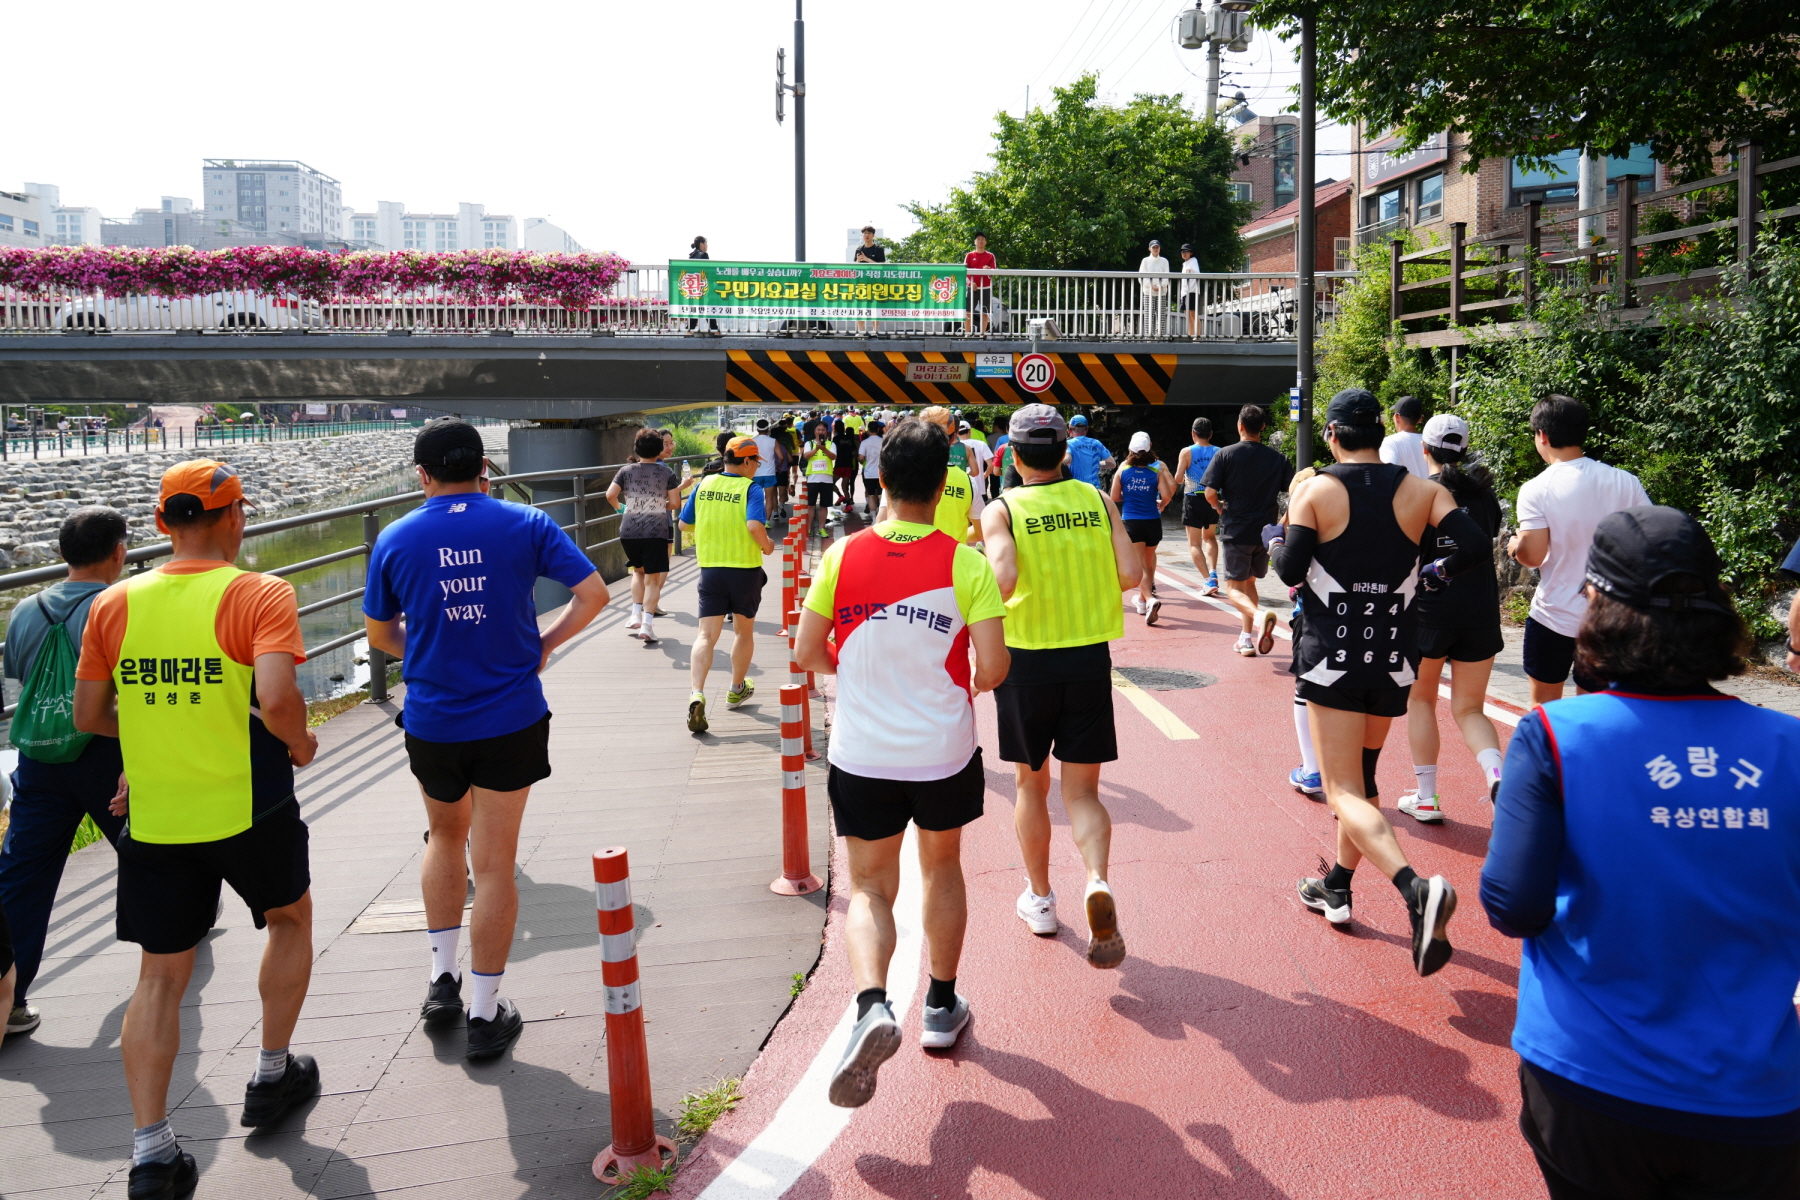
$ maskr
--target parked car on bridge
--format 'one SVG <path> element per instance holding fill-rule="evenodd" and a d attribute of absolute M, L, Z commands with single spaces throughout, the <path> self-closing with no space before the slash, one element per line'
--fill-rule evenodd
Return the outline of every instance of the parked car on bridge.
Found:
<path fill-rule="evenodd" d="M 65 302 L 55 310 L 54 328 L 134 331 L 284 329 L 320 328 L 322 320 L 318 304 L 297 299 L 246 292 L 218 292 L 178 298 L 143 295 L 119 297 L 90 296 Z"/>

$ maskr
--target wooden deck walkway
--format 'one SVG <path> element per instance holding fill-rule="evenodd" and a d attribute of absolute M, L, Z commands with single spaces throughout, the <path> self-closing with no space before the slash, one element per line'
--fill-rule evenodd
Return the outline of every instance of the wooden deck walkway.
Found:
<path fill-rule="evenodd" d="M 505 987 L 529 1023 L 511 1053 L 487 1064 L 466 1063 L 461 1028 L 427 1035 L 417 1020 L 429 965 L 417 882 L 424 816 L 390 706 L 361 705 L 324 726 L 320 758 L 300 775 L 300 799 L 311 830 L 316 966 L 293 1048 L 318 1056 L 325 1094 L 274 1130 L 247 1137 L 237 1118 L 258 1045 L 257 967 L 264 940 L 229 889 L 220 928 L 200 946 L 171 1093 L 175 1131 L 201 1165 L 200 1195 L 268 1198 L 599 1197 L 590 1160 L 610 1142 L 602 986 L 589 855 L 598 847 L 621 843 L 630 849 L 655 1100 L 666 1133 L 681 1095 L 745 1071 L 788 1003 L 792 976 L 815 965 L 824 921 L 824 894 L 790 900 L 767 889 L 780 870 L 777 686 L 786 680 L 786 639 L 759 637 L 756 701 L 733 713 L 722 705 L 729 672 L 711 674 L 712 732 L 698 739 L 684 729 L 697 568 L 690 557 L 676 564 L 655 648 L 623 635 L 626 607 L 616 601 L 546 672 L 554 776 L 534 789 L 519 847 L 520 915 Z M 39 1031 L 0 1044 L 0 1194 L 10 1200 L 124 1197 L 132 1128 L 117 1043 L 137 968 L 137 949 L 113 939 L 114 854 L 103 842 L 72 856 L 55 910 L 46 960 L 30 997 L 45 1013 Z M 814 871 L 830 864 L 823 770 L 810 771 Z M 763 614 L 774 617 L 780 593 L 769 590 Z"/>

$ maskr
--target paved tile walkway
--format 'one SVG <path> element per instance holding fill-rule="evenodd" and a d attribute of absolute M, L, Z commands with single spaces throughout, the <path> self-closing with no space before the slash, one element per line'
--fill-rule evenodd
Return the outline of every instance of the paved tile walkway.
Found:
<path fill-rule="evenodd" d="M 555 775 L 534 789 L 519 849 L 520 918 L 504 992 L 518 1002 L 529 1024 L 513 1052 L 490 1064 L 466 1064 L 461 1029 L 428 1035 L 416 1020 L 428 968 L 422 917 L 411 930 L 364 934 L 351 926 L 409 924 L 399 913 L 416 907 L 423 813 L 389 706 L 363 705 L 324 726 L 320 758 L 300 775 L 303 812 L 311 827 L 317 955 L 310 994 L 293 1044 L 321 1061 L 325 1095 L 273 1131 L 246 1138 L 237 1117 L 258 1044 L 257 966 L 263 943 L 240 900 L 227 898 L 220 928 L 200 946 L 172 1089 L 176 1132 L 200 1162 L 202 1197 L 596 1197 L 590 1161 L 609 1141 L 604 1015 L 589 855 L 602 845 L 625 844 L 631 853 L 655 1101 L 666 1132 L 683 1094 L 745 1071 L 789 1001 L 791 977 L 815 965 L 824 921 L 824 898 L 782 899 L 767 888 L 780 869 L 778 709 L 773 689 L 786 679 L 786 639 L 759 637 L 758 702 L 729 713 L 721 703 L 728 676 L 713 671 L 713 731 L 696 739 L 683 726 L 697 569 L 690 557 L 677 563 L 656 648 L 623 636 L 624 610 L 616 601 L 546 672 Z M 136 950 L 112 937 L 114 857 L 104 842 L 72 856 L 55 912 L 48 956 L 31 997 L 46 1013 L 39 1032 L 0 1045 L 0 1194 L 12 1200 L 124 1196 L 132 1125 L 117 1044 L 137 965 Z M 823 772 L 815 771 L 810 810 L 815 871 L 828 865 Z"/>

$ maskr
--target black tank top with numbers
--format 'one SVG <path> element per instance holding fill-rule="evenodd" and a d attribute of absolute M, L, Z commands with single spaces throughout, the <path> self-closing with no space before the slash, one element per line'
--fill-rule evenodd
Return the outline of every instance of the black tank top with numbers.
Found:
<path fill-rule="evenodd" d="M 1398 464 L 1340 463 L 1321 470 L 1339 480 L 1349 495 L 1349 522 L 1341 536 L 1317 546 L 1300 594 L 1301 634 L 1295 651 L 1297 675 L 1315 684 L 1359 690 L 1411 686 L 1418 662 L 1415 601 L 1419 566 L 1419 542 L 1406 536 L 1394 515 L 1393 500 L 1408 471 Z"/>

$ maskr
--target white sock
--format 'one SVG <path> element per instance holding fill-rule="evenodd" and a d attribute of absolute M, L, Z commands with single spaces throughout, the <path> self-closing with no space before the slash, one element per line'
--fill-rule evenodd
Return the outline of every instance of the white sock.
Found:
<path fill-rule="evenodd" d="M 470 975 L 473 982 L 473 994 L 468 1013 L 469 1019 L 493 1020 L 496 1015 L 499 988 L 504 972 L 489 975 L 471 970 Z"/>
<path fill-rule="evenodd" d="M 1490 780 L 1500 778 L 1502 769 L 1503 759 L 1501 752 L 1497 749 L 1490 748 L 1479 751 L 1476 756 L 1478 764 L 1486 771 Z"/>
<path fill-rule="evenodd" d="M 634 602 L 631 606 L 631 623 L 634 624 L 638 623 L 642 620 L 645 609 L 643 604 Z"/>
<path fill-rule="evenodd" d="M 133 1142 L 132 1166 L 148 1163 L 165 1163 L 173 1161 L 179 1152 L 175 1137 L 166 1118 L 150 1126 L 134 1129 Z"/>
<path fill-rule="evenodd" d="M 1437 794 L 1436 779 L 1438 767 L 1434 764 L 1427 765 L 1415 765 L 1414 770 L 1418 785 L 1418 795 L 1423 799 L 1434 799 Z"/>
<path fill-rule="evenodd" d="M 1296 734 L 1302 758 L 1302 773 L 1308 775 L 1319 774 L 1319 767 L 1313 744 L 1306 702 L 1296 699 L 1294 710 L 1294 718 Z"/>
<path fill-rule="evenodd" d="M 435 930 L 427 930 L 431 953 L 431 970 L 430 981 L 434 982 L 447 972 L 453 979 L 461 979 L 461 971 L 457 964 L 458 951 L 462 925 Z"/>
<path fill-rule="evenodd" d="M 285 1073 L 289 1052 L 287 1046 L 277 1050 L 261 1049 L 259 1053 L 259 1060 L 252 1082 L 267 1083 L 279 1080 Z"/>
<path fill-rule="evenodd" d="M 642 619 L 640 633 L 646 638 L 650 638 L 654 636 L 653 623 L 653 619 L 647 611 Z"/>

